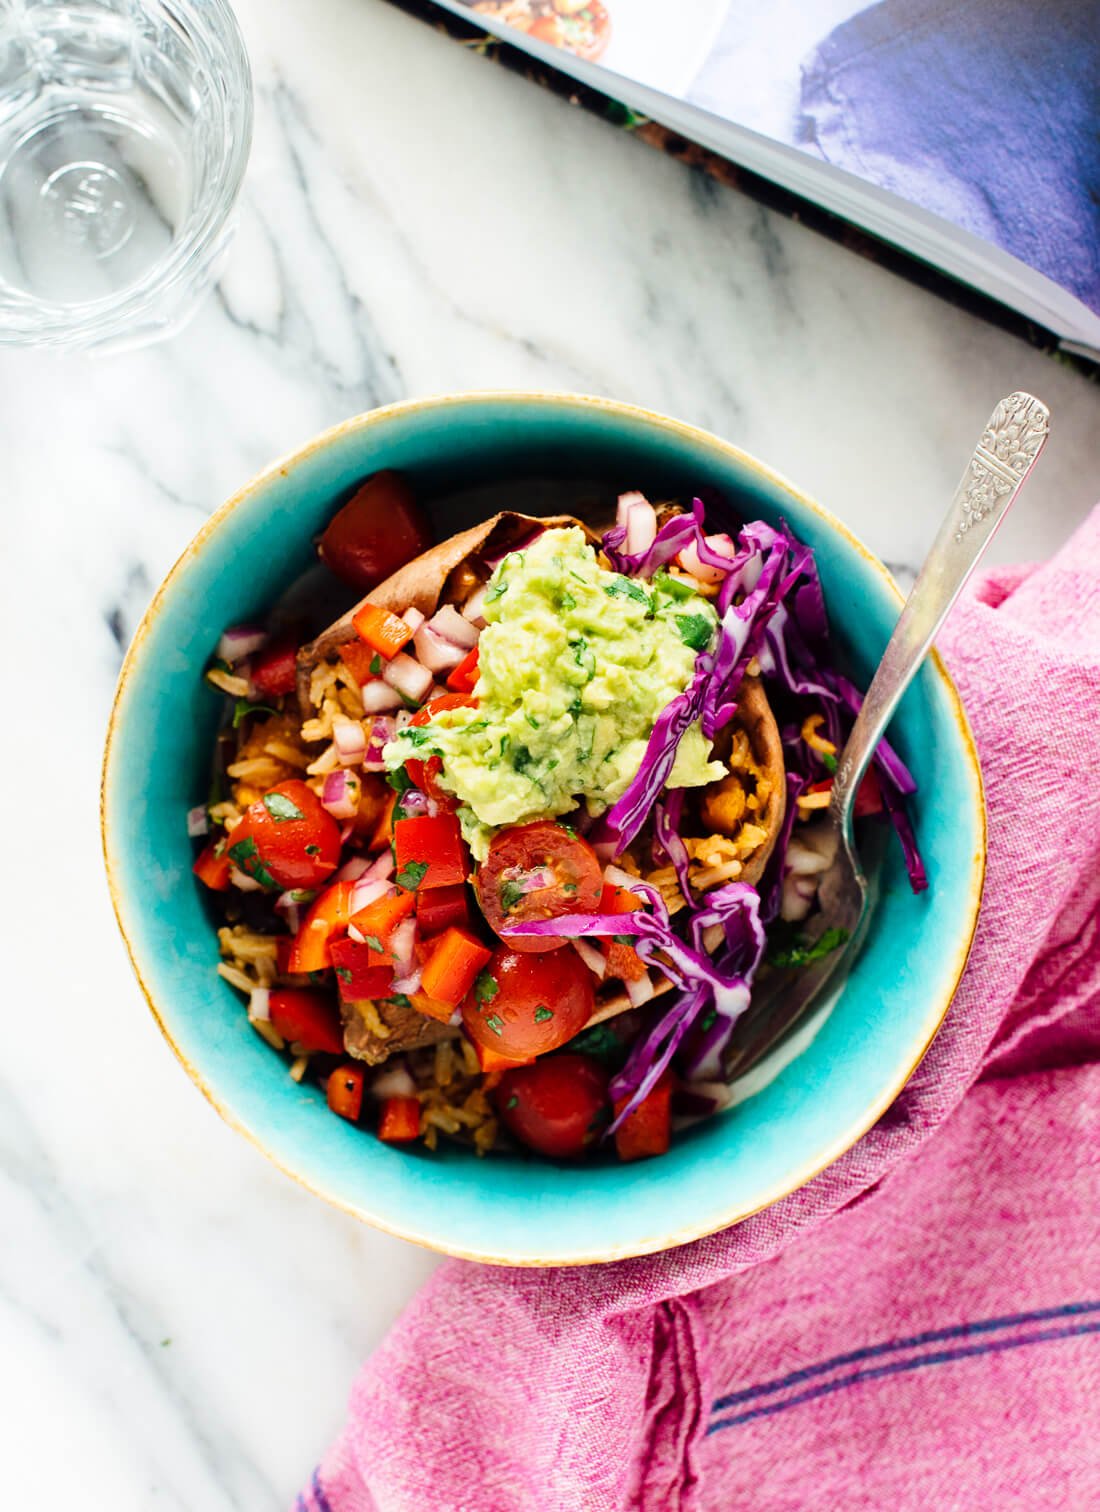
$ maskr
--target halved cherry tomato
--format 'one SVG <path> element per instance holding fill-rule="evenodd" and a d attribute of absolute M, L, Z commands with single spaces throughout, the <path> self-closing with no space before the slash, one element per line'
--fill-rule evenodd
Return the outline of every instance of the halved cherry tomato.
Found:
<path fill-rule="evenodd" d="M 389 660 L 396 656 L 412 638 L 413 630 L 404 619 L 377 605 L 367 602 L 354 612 L 352 623 L 357 633 L 367 646 L 384 659 Z"/>
<path fill-rule="evenodd" d="M 607 975 L 623 981 L 640 981 L 647 973 L 647 968 L 633 946 L 611 938 L 602 942 L 603 952 L 607 959 Z M 627 913 L 643 908 L 642 900 L 628 888 L 605 884 L 602 892 L 599 912 L 604 913 Z M 629 933 L 629 927 L 624 923 L 624 934 Z"/>
<path fill-rule="evenodd" d="M 595 1005 L 594 976 L 572 949 L 538 957 L 519 953 L 502 944 L 478 976 L 462 1007 L 463 1024 L 469 1039 L 516 1063 L 549 1052 L 576 1035 L 590 1019 Z"/>
<path fill-rule="evenodd" d="M 422 971 L 422 991 L 433 999 L 457 1008 L 472 989 L 476 977 L 492 958 L 492 952 L 467 930 L 451 926 L 432 943 L 432 948 Z"/>
<path fill-rule="evenodd" d="M 406 479 L 397 472 L 386 470 L 367 479 L 347 503 L 333 517 L 321 538 L 319 549 L 321 558 L 339 577 L 362 592 L 368 591 L 400 567 L 429 548 L 432 535 Z"/>
<path fill-rule="evenodd" d="M 297 646 L 293 637 L 281 636 L 269 643 L 258 655 L 251 666 L 250 681 L 256 693 L 264 697 L 276 697 L 294 692 L 297 678 Z"/>
<path fill-rule="evenodd" d="M 340 827 L 304 782 L 294 779 L 278 784 L 249 808 L 226 842 L 226 854 L 237 868 L 269 889 L 310 889 L 325 883 L 337 869 L 340 857 Z"/>
<path fill-rule="evenodd" d="M 615 1143 L 620 1158 L 625 1161 L 665 1154 L 670 1145 L 672 1076 L 666 1072 L 643 1101 L 623 1122 L 615 1132 Z M 621 1099 L 615 1105 L 616 1116 L 629 1099 Z"/>
<path fill-rule="evenodd" d="M 372 1000 L 387 997 L 392 990 L 393 972 L 392 963 L 387 963 L 367 944 L 362 944 L 346 937 L 331 942 L 329 949 L 340 998 L 345 1002 Z"/>
<path fill-rule="evenodd" d="M 590 1057 L 576 1053 L 566 1053 L 539 1060 L 529 1067 L 505 1071 L 492 1095 L 499 1117 L 511 1133 L 525 1145 L 551 1158 L 571 1158 L 581 1155 L 596 1139 L 609 1118 L 607 1071 Z"/>
<path fill-rule="evenodd" d="M 344 1042 L 338 1011 L 334 1002 L 327 993 L 307 989 L 273 988 L 269 995 L 269 1011 L 271 1024 L 287 1043 L 300 1043 L 306 1052 L 344 1053 Z"/>
<path fill-rule="evenodd" d="M 465 884 L 454 884 L 449 886 L 416 892 L 416 905 L 418 932 L 421 936 L 427 938 L 438 934 L 451 926 L 464 927 L 470 924 L 469 898 Z"/>
<path fill-rule="evenodd" d="M 474 881 L 479 903 L 491 928 L 506 939 L 513 950 L 522 954 L 554 951 L 569 943 L 565 939 L 546 936 L 507 936 L 508 925 L 559 917 L 569 913 L 597 911 L 604 880 L 599 862 L 591 846 L 562 826 L 545 820 L 501 830 L 495 835 Z M 543 884 L 527 890 L 532 881 L 540 881 L 540 874 L 546 874 Z"/>
<path fill-rule="evenodd" d="M 349 1063 L 338 1066 L 329 1077 L 326 1092 L 327 1102 L 331 1111 L 353 1122 L 359 1118 L 363 1097 L 365 1074 L 361 1066 Z"/>
<path fill-rule="evenodd" d="M 463 660 L 452 670 L 447 679 L 447 687 L 455 692 L 463 694 L 472 692 L 478 680 L 478 647 L 474 646 Z"/>
<path fill-rule="evenodd" d="M 439 786 L 436 780 L 444 765 L 439 756 L 434 755 L 424 760 L 413 758 L 406 760 L 405 767 L 410 779 L 417 788 L 427 793 L 446 811 L 453 811 L 457 806 L 457 799 Z M 422 727 L 430 722 L 436 713 L 449 709 L 461 707 L 477 707 L 477 700 L 464 693 L 449 693 L 439 695 L 427 703 L 415 714 L 410 722 L 411 727 Z"/>
<path fill-rule="evenodd" d="M 345 881 L 333 883 L 311 905 L 292 944 L 288 960 L 289 970 L 293 973 L 307 973 L 322 970 L 331 965 L 331 942 L 346 931 L 349 915 L 348 911 L 353 884 Z"/>
<path fill-rule="evenodd" d="M 408 891 L 455 885 L 465 880 L 468 867 L 466 853 L 458 821 L 451 813 L 433 816 L 417 816 L 400 819 L 394 824 L 394 850 L 397 869 L 394 879 L 398 886 Z"/>
<path fill-rule="evenodd" d="M 226 890 L 230 884 L 230 860 L 226 852 L 226 847 L 220 840 L 209 844 L 203 849 L 193 864 L 193 873 L 209 888 L 216 891 Z"/>
<path fill-rule="evenodd" d="M 420 1122 L 420 1105 L 417 1097 L 403 1096 L 390 1096 L 383 1100 L 377 1137 L 386 1142 L 405 1142 L 418 1138 Z"/>

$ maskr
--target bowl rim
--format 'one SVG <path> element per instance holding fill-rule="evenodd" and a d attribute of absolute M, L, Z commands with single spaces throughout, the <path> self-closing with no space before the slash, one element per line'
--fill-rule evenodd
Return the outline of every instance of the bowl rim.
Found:
<path fill-rule="evenodd" d="M 409 398 L 366 411 L 330 426 L 260 470 L 212 513 L 181 552 L 157 588 L 134 633 L 120 671 L 108 721 L 100 778 L 100 837 L 111 903 L 133 973 L 155 1022 L 183 1069 L 223 1120 L 286 1175 L 334 1207 L 383 1232 L 442 1255 L 493 1265 L 535 1268 L 609 1263 L 672 1249 L 722 1231 L 766 1209 L 811 1182 L 859 1141 L 896 1099 L 928 1051 L 954 999 L 967 961 L 978 922 L 987 862 L 987 818 L 982 774 L 973 735 L 957 688 L 935 646 L 928 658 L 947 697 L 972 785 L 979 839 L 972 860 L 966 901 L 969 926 L 958 940 L 950 981 L 926 1022 L 927 1032 L 910 1065 L 898 1071 L 873 1103 L 866 1105 L 823 1154 L 817 1153 L 752 1206 L 734 1205 L 716 1221 L 712 1217 L 665 1234 L 546 1259 L 450 1245 L 410 1224 L 382 1218 L 328 1189 L 321 1178 L 306 1175 L 277 1154 L 209 1086 L 202 1072 L 182 1051 L 156 1001 L 126 927 L 121 890 L 113 868 L 108 792 L 115 737 L 126 687 L 139 662 L 146 637 L 179 578 L 236 508 L 338 438 L 384 425 L 396 416 L 489 403 L 581 408 L 639 422 L 731 459 L 769 484 L 791 494 L 866 562 L 901 609 L 904 598 L 888 569 L 843 522 L 778 471 L 713 432 L 642 406 L 601 396 L 560 391 L 484 389 Z"/>

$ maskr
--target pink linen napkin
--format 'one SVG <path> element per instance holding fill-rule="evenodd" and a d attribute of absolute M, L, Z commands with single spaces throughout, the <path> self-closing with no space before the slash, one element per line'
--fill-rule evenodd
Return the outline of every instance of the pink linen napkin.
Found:
<path fill-rule="evenodd" d="M 960 992 L 933 1047 L 891 1109 L 853 1149 L 801 1191 L 729 1230 L 663 1255 L 601 1267 L 532 1271 L 449 1262 L 438 1271 L 358 1377 L 344 1430 L 296 1504 L 305 1512 L 617 1512 L 628 1507 L 686 1512 L 828 1508 L 1098 1507 L 1100 1472 L 1094 1417 L 1100 1377 L 1100 507 L 1049 564 L 987 573 L 953 613 L 939 643 L 968 709 L 985 773 L 989 819 L 988 877 L 982 916 Z"/>

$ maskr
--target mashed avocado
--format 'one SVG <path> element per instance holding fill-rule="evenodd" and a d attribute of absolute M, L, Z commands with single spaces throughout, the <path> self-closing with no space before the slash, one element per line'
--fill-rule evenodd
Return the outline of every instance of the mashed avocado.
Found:
<path fill-rule="evenodd" d="M 444 762 L 441 783 L 461 800 L 460 818 L 475 858 L 484 859 L 492 828 L 570 812 L 583 797 L 591 813 L 600 813 L 620 797 L 638 771 L 657 715 L 691 682 L 697 653 L 713 644 L 717 620 L 710 603 L 664 573 L 648 583 L 603 569 L 579 528 L 547 530 L 529 546 L 504 558 L 490 578 L 479 647 L 478 707 L 444 710 L 424 728 L 404 732 L 384 750 L 385 763 L 393 770 L 409 758 L 438 753 Z M 668 786 L 698 787 L 726 774 L 723 765 L 710 759 L 710 747 L 696 724 L 683 736 Z"/>

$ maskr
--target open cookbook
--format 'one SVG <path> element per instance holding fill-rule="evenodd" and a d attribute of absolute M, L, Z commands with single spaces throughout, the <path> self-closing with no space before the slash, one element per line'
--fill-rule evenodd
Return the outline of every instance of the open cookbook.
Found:
<path fill-rule="evenodd" d="M 500 0 L 433 0 L 429 6 L 397 0 L 422 14 L 433 9 L 467 20 L 544 64 L 915 258 L 1053 333 L 1065 349 L 1100 359 L 1100 0 L 1048 0 L 1042 7 L 1012 0 L 767 0 Z"/>

